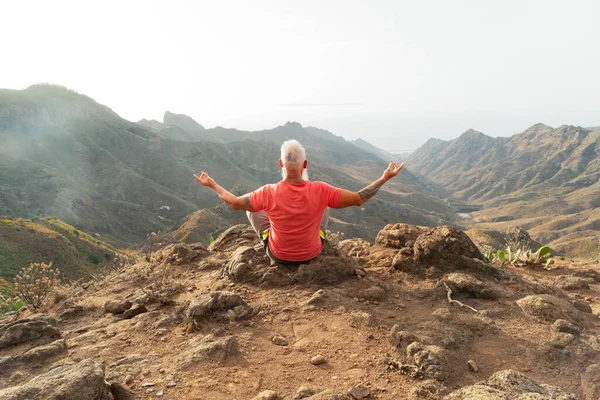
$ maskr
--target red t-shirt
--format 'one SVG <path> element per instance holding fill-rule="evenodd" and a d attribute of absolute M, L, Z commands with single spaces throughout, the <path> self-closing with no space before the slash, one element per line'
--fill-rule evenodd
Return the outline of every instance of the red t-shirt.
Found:
<path fill-rule="evenodd" d="M 302 261 L 309 260 L 317 256 L 322 251 L 322 243 L 319 235 L 320 223 L 326 207 L 337 207 L 341 197 L 341 189 L 319 181 L 315 182 L 306 181 L 301 184 L 295 184 L 281 181 L 276 184 L 268 184 L 258 189 L 250 194 L 250 202 L 254 212 L 265 211 L 271 222 L 269 237 L 269 248 L 274 256 L 284 261 Z"/>

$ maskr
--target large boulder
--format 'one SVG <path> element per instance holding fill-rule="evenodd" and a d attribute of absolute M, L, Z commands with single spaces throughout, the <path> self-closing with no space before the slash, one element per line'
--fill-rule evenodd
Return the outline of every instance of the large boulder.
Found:
<path fill-rule="evenodd" d="M 64 366 L 60 366 L 34 378 L 25 384 L 0 390 L 0 399 L 5 400 L 79 400 L 83 399 L 106 400 L 113 400 L 109 385 L 105 382 L 104 375 L 104 371 L 101 365 L 93 361 L 88 359 L 72 365 Z"/>
<path fill-rule="evenodd" d="M 382 246 L 399 249 L 406 247 L 412 247 L 419 236 L 424 233 L 429 231 L 429 229 L 422 227 L 398 223 L 396 224 L 388 224 L 377 235 L 375 243 Z"/>
<path fill-rule="evenodd" d="M 266 255 L 264 250 L 259 246 L 252 247 L 242 246 L 237 248 L 221 272 L 221 277 L 240 283 L 251 283 L 263 286 L 283 286 L 297 284 L 334 284 L 356 276 L 356 269 L 360 268 L 356 259 L 345 254 L 336 246 L 326 242 L 320 255 L 308 263 L 300 265 L 281 265 L 273 263 Z"/>
<path fill-rule="evenodd" d="M 462 261 L 462 256 L 477 259 L 482 261 L 486 261 L 484 257 L 476 246 L 465 233 L 450 226 L 439 226 L 426 233 L 422 234 L 417 238 L 413 247 L 415 261 L 421 263 L 444 264 L 456 264 Z"/>

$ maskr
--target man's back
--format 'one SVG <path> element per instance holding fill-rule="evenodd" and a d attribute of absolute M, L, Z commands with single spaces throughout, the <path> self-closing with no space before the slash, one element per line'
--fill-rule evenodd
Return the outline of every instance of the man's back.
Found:
<path fill-rule="evenodd" d="M 269 247 L 274 256 L 280 259 L 290 261 L 300 261 L 309 260 L 315 257 L 320 253 L 322 246 L 319 234 L 319 230 L 321 219 L 326 207 L 336 207 L 341 197 L 341 190 L 323 182 L 317 182 L 305 181 L 301 184 L 297 184 L 281 181 L 276 184 L 265 185 L 250 194 L 250 203 L 254 212 L 265 210 L 271 222 L 271 227 L 269 235 Z"/>

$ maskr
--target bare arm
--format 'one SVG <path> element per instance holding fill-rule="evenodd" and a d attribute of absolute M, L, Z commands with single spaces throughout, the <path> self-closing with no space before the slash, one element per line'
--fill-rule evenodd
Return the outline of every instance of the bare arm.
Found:
<path fill-rule="evenodd" d="M 393 161 L 384 172 L 381 178 L 378 179 L 366 187 L 357 192 L 354 192 L 342 189 L 342 194 L 339 202 L 336 208 L 345 208 L 351 206 L 359 206 L 363 204 L 374 196 L 388 180 L 396 176 L 404 166 L 404 162 L 400 165 Z"/>
<path fill-rule="evenodd" d="M 206 172 L 202 171 L 201 176 L 194 175 L 195 179 L 203 185 L 212 189 L 216 192 L 223 201 L 227 205 L 235 210 L 240 210 L 253 211 L 248 194 L 239 197 L 234 195 L 216 183 Z"/>

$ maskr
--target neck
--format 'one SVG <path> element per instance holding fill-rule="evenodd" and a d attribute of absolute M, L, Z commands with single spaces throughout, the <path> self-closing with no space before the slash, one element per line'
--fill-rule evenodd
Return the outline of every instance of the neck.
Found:
<path fill-rule="evenodd" d="M 304 182 L 305 181 L 302 176 L 302 170 L 287 170 L 285 175 L 284 182 L 286 182 L 296 184 L 300 184 Z"/>

